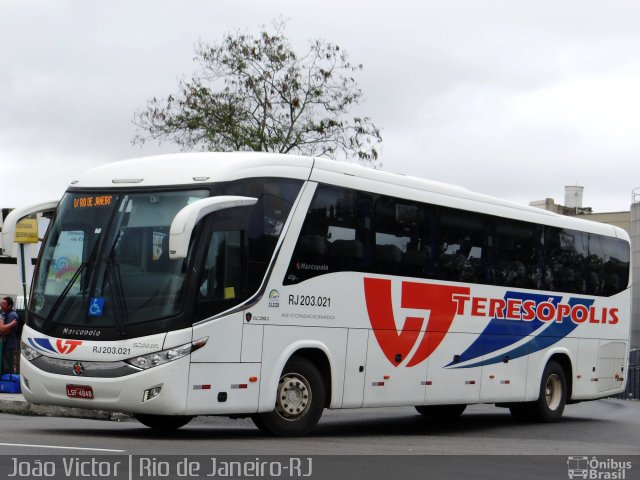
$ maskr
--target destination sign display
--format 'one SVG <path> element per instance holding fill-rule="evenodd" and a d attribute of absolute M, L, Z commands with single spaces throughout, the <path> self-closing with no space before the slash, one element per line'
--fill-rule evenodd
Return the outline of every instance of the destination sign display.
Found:
<path fill-rule="evenodd" d="M 73 209 L 82 208 L 87 208 L 102 207 L 111 205 L 112 199 L 113 199 L 112 195 L 92 195 L 79 197 L 73 199 Z"/>

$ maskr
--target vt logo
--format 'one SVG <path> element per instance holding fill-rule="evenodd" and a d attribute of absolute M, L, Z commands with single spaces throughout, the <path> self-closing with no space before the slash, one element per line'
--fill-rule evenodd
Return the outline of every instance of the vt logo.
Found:
<path fill-rule="evenodd" d="M 58 348 L 59 353 L 64 354 L 68 354 L 72 352 L 75 348 L 83 343 L 82 341 L 78 340 L 65 340 L 57 339 L 56 344 L 57 350 Z"/>
<path fill-rule="evenodd" d="M 368 314 L 376 338 L 384 354 L 393 365 L 397 366 L 408 356 L 418 340 L 426 318 L 409 316 L 405 318 L 403 327 L 399 328 L 393 313 L 391 280 L 364 278 L 364 288 Z M 470 295 L 470 288 L 411 282 L 402 282 L 401 297 L 401 307 L 408 309 L 430 310 L 429 319 L 423 337 L 406 366 L 411 367 L 421 363 L 438 347 L 448 332 L 456 313 L 457 303 L 452 300 L 452 295 Z"/>
<path fill-rule="evenodd" d="M 40 351 L 64 354 L 69 354 L 75 350 L 79 346 L 83 344 L 83 340 L 71 340 L 55 339 L 55 347 L 48 338 L 28 338 L 27 341 L 30 346 Z"/>

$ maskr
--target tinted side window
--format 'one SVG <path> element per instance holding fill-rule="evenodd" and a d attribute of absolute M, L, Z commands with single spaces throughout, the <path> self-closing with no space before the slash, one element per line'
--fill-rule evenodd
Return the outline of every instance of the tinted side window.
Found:
<path fill-rule="evenodd" d="M 308 212 L 283 284 L 293 284 L 322 274 L 343 271 L 357 271 L 409 277 L 432 278 L 451 281 L 594 295 L 611 296 L 625 289 L 629 279 L 629 244 L 623 240 L 572 230 L 546 226 L 473 212 L 431 205 L 325 185 L 319 185 Z"/>
<path fill-rule="evenodd" d="M 379 197 L 375 203 L 374 219 L 375 231 L 375 273 L 419 277 L 425 277 L 434 272 L 433 257 L 433 247 L 434 231 L 432 217 L 429 213 L 426 205 L 388 197 Z"/>
<path fill-rule="evenodd" d="M 200 267 L 195 318 L 199 320 L 219 313 L 238 304 L 247 299 L 252 292 L 248 291 L 246 279 L 247 275 L 246 262 L 247 247 L 246 238 L 247 219 L 243 214 L 248 213 L 246 209 L 235 208 L 212 213 L 210 223 L 211 229 L 207 237 L 206 256 L 203 263 Z"/>
<path fill-rule="evenodd" d="M 446 208 L 441 208 L 439 227 L 438 278 L 445 280 L 475 283 L 491 282 L 493 280 L 488 277 L 488 254 L 492 238 L 487 233 L 490 227 L 490 217 L 480 214 Z"/>
<path fill-rule="evenodd" d="M 262 282 L 273 254 L 279 237 L 301 186 L 302 181 L 286 179 L 269 178 L 244 180 L 220 185 L 215 195 L 236 195 L 254 197 L 259 200 L 254 206 L 227 209 L 212 213 L 201 225 L 208 225 L 203 233 L 206 244 L 205 256 L 199 266 L 195 320 L 206 318 L 238 305 L 256 293 Z"/>
<path fill-rule="evenodd" d="M 253 179 L 228 183 L 218 194 L 247 196 L 258 198 L 258 203 L 251 209 L 251 213 L 245 226 L 247 238 L 246 267 L 246 285 L 248 293 L 253 293 L 259 288 L 275 249 L 278 239 L 301 187 L 301 181 L 288 179 L 267 178 L 265 179 Z"/>
<path fill-rule="evenodd" d="M 588 233 L 552 227 L 547 227 L 545 234 L 545 279 L 544 284 L 546 289 L 574 293 L 586 293 L 588 246 Z"/>
<path fill-rule="evenodd" d="M 551 290 L 583 294 L 608 296 L 618 293 L 627 287 L 629 272 L 629 244 L 620 239 L 566 229 L 547 227 L 545 234 L 545 288 Z"/>
<path fill-rule="evenodd" d="M 587 258 L 589 274 L 587 281 L 587 293 L 593 295 L 603 295 L 608 296 L 618 293 L 626 288 L 629 276 L 630 260 L 630 255 L 628 243 L 620 239 L 589 234 L 589 253 Z"/>
<path fill-rule="evenodd" d="M 502 218 L 495 218 L 495 225 L 492 274 L 496 285 L 524 288 L 541 288 L 543 283 L 542 244 L 542 228 L 530 223 L 509 220 Z"/>
<path fill-rule="evenodd" d="M 371 233 L 371 198 L 366 194 L 352 190 L 321 185 L 317 189 L 309 209 L 290 263 L 284 284 L 296 283 L 326 273 L 345 271 L 370 271 L 371 251 L 370 239 Z"/>

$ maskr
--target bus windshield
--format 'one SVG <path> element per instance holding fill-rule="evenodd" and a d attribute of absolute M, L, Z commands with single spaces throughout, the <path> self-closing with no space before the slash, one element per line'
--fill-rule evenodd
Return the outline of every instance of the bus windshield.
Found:
<path fill-rule="evenodd" d="M 125 336 L 128 327 L 156 319 L 174 316 L 182 311 L 184 274 L 183 269 L 184 260 L 171 260 L 168 251 L 169 229 L 174 216 L 185 206 L 209 195 L 209 190 L 200 190 L 134 193 L 68 193 L 63 197 L 45 243 L 34 283 L 31 307 L 35 326 L 44 330 L 64 326 L 69 332 L 96 329 L 114 329 L 120 337 Z"/>

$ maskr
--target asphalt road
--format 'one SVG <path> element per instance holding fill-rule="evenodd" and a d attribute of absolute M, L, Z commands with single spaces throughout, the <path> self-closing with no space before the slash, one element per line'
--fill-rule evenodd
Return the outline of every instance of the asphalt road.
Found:
<path fill-rule="evenodd" d="M 316 464 L 310 478 L 365 478 L 369 480 L 380 478 L 518 478 L 568 478 L 568 458 L 597 459 L 604 474 L 596 478 L 640 478 L 640 401 L 600 400 L 566 407 L 564 421 L 556 424 L 517 424 L 506 410 L 484 405 L 471 406 L 459 420 L 452 422 L 436 422 L 420 416 L 411 408 L 364 409 L 347 411 L 326 411 L 317 429 L 309 437 L 292 439 L 272 438 L 261 434 L 249 420 L 235 420 L 219 417 L 198 418 L 174 433 L 161 435 L 130 419 L 118 422 L 78 419 L 0 415 L 2 438 L 0 445 L 1 458 L 0 478 L 10 475 L 15 469 L 11 459 L 24 459 L 24 473 L 28 472 L 34 477 L 30 464 L 35 459 L 100 458 L 104 455 L 124 456 L 123 463 L 145 461 L 144 468 L 137 463 L 123 475 L 108 478 L 213 478 L 212 464 L 212 456 L 222 459 L 229 455 L 243 455 L 250 462 L 284 456 L 284 461 L 299 458 L 298 468 L 310 459 Z M 624 466 L 623 477 L 611 477 L 612 470 Z M 177 461 L 185 462 L 183 476 L 178 476 Z M 165 460 L 175 471 L 164 472 L 161 468 Z M 279 478 L 294 478 L 289 472 Z M 244 478 L 258 476 L 245 473 Z M 56 478 L 78 478 L 65 475 Z M 276 478 L 271 474 L 261 478 Z M 60 466 L 56 474 L 63 474 Z"/>

